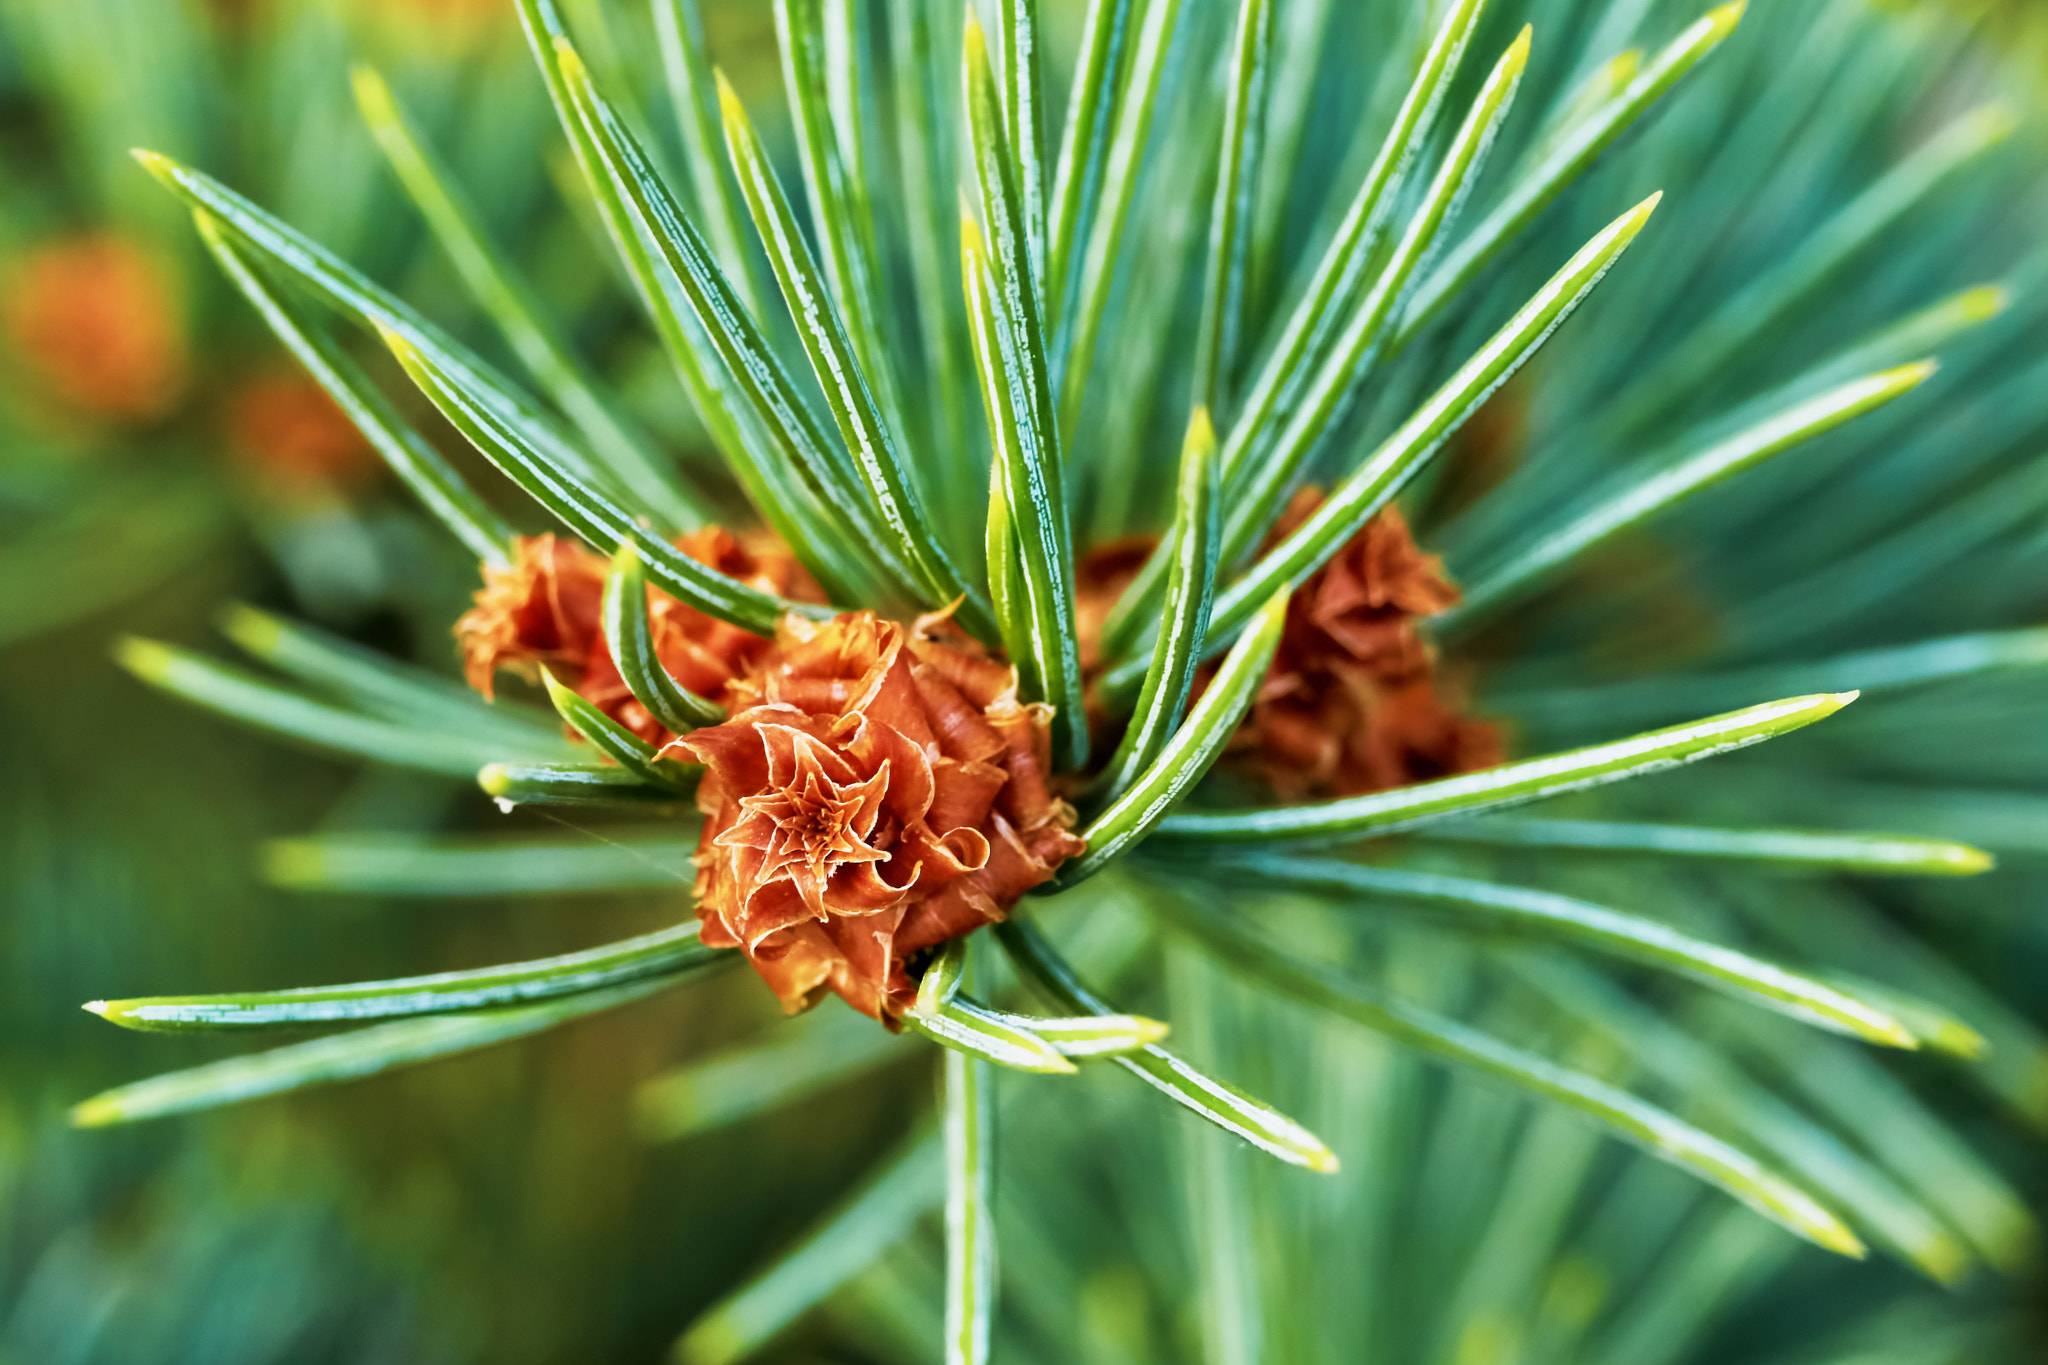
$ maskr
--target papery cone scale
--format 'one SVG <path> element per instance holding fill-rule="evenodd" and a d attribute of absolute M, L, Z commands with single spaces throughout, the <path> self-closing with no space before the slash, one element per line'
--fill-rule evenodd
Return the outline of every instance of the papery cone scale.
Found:
<path fill-rule="evenodd" d="M 1435 558 L 1420 551 L 1398 509 L 1386 507 L 1293 594 L 1284 633 L 1271 670 L 1230 749 L 1285 799 L 1355 795 L 1491 766 L 1504 757 L 1497 728 L 1465 716 L 1443 696 L 1432 651 L 1417 629 L 1418 622 L 1457 603 L 1460 595 Z M 1157 542 L 1139 537 L 1098 547 L 1082 558 L 1077 572 L 1083 660 L 1091 668 L 1100 667 L 1098 639 L 1102 624 Z M 1270 538 L 1277 542 L 1312 515 L 1324 497 L 1319 489 L 1298 491 Z"/>
<path fill-rule="evenodd" d="M 497 671 L 504 668 L 531 679 L 544 667 L 605 713 L 653 744 L 663 744 L 674 738 L 636 701 L 618 671 L 603 635 L 601 610 L 608 560 L 574 541 L 545 535 L 520 538 L 511 566 L 483 569 L 485 584 L 455 628 L 470 684 L 489 698 Z M 687 606 L 657 589 L 649 588 L 650 620 L 658 659 L 684 688 L 714 700 L 771 644 L 768 639 Z M 697 561 L 746 584 L 796 601 L 821 602 L 824 594 L 791 554 L 770 536 L 740 537 L 713 525 L 677 539 L 677 547 Z"/>
<path fill-rule="evenodd" d="M 1496 765 L 1505 758 L 1497 727 L 1462 715 L 1442 694 L 1433 652 L 1416 628 L 1420 621 L 1455 604 L 1461 597 L 1436 558 L 1419 550 L 1400 511 L 1389 504 L 1296 591 L 1272 668 L 1234 744 L 1283 798 L 1356 795 Z M 1282 539 L 1317 510 L 1324 495 L 1316 488 L 1298 491 L 1273 535 Z"/>

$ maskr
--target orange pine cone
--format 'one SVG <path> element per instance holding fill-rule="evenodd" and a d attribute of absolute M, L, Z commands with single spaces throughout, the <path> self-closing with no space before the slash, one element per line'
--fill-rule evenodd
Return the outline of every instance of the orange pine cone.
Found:
<path fill-rule="evenodd" d="M 791 1013 L 807 1008 L 829 990 L 876 1019 L 891 1023 L 916 997 L 906 957 L 1001 919 L 1020 896 L 1086 847 L 1071 831 L 1075 813 L 1049 787 L 1049 709 L 1017 701 L 1015 669 L 992 659 L 938 615 L 908 627 L 862 612 L 821 623 L 786 617 L 771 649 L 727 692 L 732 718 L 677 740 L 672 748 L 707 767 L 696 798 L 707 819 L 699 845 L 697 891 L 707 945 L 740 947 Z"/>
<path fill-rule="evenodd" d="M 608 560 L 573 541 L 545 535 L 520 538 L 512 566 L 484 569 L 485 584 L 455 628 L 470 684 L 489 698 L 499 669 L 510 669 L 531 679 L 543 668 L 637 734 L 658 746 L 674 738 L 635 700 L 619 674 L 603 635 L 600 612 Z M 699 612 L 650 586 L 650 616 L 657 657 L 682 686 L 715 702 L 749 663 L 769 647 L 768 639 Z M 699 562 L 751 586 L 797 601 L 822 602 L 823 594 L 795 558 L 770 535 L 744 541 L 714 525 L 677 539 L 677 547 Z"/>
<path fill-rule="evenodd" d="M 1415 629 L 1418 620 L 1454 605 L 1460 597 L 1436 558 L 1419 551 L 1399 510 L 1389 504 L 1295 592 L 1272 668 L 1235 742 L 1283 798 L 1356 795 L 1491 766 L 1503 760 L 1497 727 L 1462 716 L 1439 693 L 1432 652 Z M 1320 489 L 1298 491 L 1273 536 L 1280 539 L 1308 518 L 1323 501 Z"/>
<path fill-rule="evenodd" d="M 1505 757 L 1496 726 L 1463 716 L 1439 691 L 1432 654 L 1415 623 L 1458 602 L 1459 590 L 1443 575 L 1439 559 L 1419 551 L 1399 510 L 1388 505 L 1295 592 L 1273 666 L 1231 747 L 1285 799 L 1355 795 L 1496 765 Z M 1109 614 L 1158 541 L 1139 536 L 1096 548 L 1082 557 L 1077 568 L 1077 615 L 1084 668 L 1100 668 L 1099 636 Z M 1324 498 L 1321 490 L 1308 486 L 1297 493 L 1271 535 L 1276 543 L 1311 516 Z"/>

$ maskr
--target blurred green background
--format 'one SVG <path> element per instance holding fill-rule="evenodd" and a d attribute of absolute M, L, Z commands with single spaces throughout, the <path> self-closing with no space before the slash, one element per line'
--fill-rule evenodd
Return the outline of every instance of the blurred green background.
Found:
<path fill-rule="evenodd" d="M 115 982 L 226 981 L 435 969 L 497 954 L 540 955 L 673 919 L 675 899 L 409 903 L 294 896 L 258 876 L 264 839 L 325 829 L 481 823 L 489 807 L 470 790 L 299 754 L 150 694 L 108 663 L 116 631 L 203 640 L 229 600 L 269 606 L 446 669 L 475 569 L 421 516 L 217 276 L 180 212 L 125 154 L 143 144 L 212 168 L 447 317 L 465 307 L 356 114 L 349 65 L 378 64 L 464 175 L 487 215 L 614 374 L 645 373 L 649 418 L 679 447 L 692 442 L 691 421 L 648 339 L 622 327 L 625 304 L 545 166 L 525 157 L 551 119 L 511 14 L 498 0 L 366 0 L 356 3 L 29 0 L 0 10 L 0 153 L 10 185 L 0 216 L 8 340 L 0 396 L 0 778 L 7 1076 L 0 1115 L 0 1361 L 547 1361 L 655 1359 L 694 1311 L 796 1228 L 891 1132 L 887 1087 L 835 1107 L 847 1141 L 839 1164 L 813 1156 L 766 1186 L 703 1175 L 789 1142 L 772 1128 L 676 1148 L 643 1145 L 630 1122 L 632 1086 L 670 1061 L 766 1021 L 775 1008 L 733 980 L 542 1042 L 296 1102 L 112 1133 L 69 1132 L 65 1107 L 107 1083 L 214 1055 L 206 1043 L 139 1058 L 77 1007 Z M 713 33 L 772 80 L 772 28 L 747 12 Z"/>
<path fill-rule="evenodd" d="M 203 258 L 186 216 L 125 155 L 145 144 L 215 173 L 466 334 L 485 333 L 358 120 L 347 74 L 357 60 L 382 69 L 579 342 L 669 449 L 708 460 L 693 417 L 562 176 L 546 102 L 504 0 L 0 0 L 0 364 L 0 1105 L 0 1362 L 629 1362 L 661 1359 L 683 1327 L 799 1233 L 910 1126 L 932 1058 L 915 1048 L 774 1113 L 664 1142 L 645 1139 L 634 1096 L 648 1078 L 760 1032 L 774 1003 L 739 974 L 525 1043 L 333 1090 L 106 1133 L 68 1130 L 66 1106 L 116 1082 L 226 1053 L 206 1040 L 119 1034 L 77 1009 L 96 996 L 381 977 L 561 952 L 673 920 L 675 890 L 599 898 L 417 899 L 295 894 L 264 875 L 264 842 L 315 831 L 499 828 L 506 822 L 463 785 L 304 755 L 148 692 L 107 661 L 117 633 L 206 642 L 224 603 L 252 602 L 453 673 L 452 622 L 475 575 L 305 384 Z M 1433 1304 L 1441 1319 L 1389 1345 L 1385 1359 L 1483 1365 L 1512 1359 L 1910 1361 L 2038 1359 L 2048 1342 L 2039 1265 L 2025 1252 L 1950 1289 L 1886 1262 L 1836 1266 L 1665 1170 L 1528 1118 L 1525 1105 L 1390 1059 L 1383 1046 L 1232 997 L 1177 961 L 1173 990 L 1220 993 L 1235 1049 L 1293 1049 L 1351 1080 L 1302 1116 L 1374 1154 L 1378 1171 L 1329 1207 L 1291 1213 L 1343 1252 L 1295 1290 L 1311 1314 L 1363 1314 L 1364 1281 Z M 1141 1188 L 1179 1197 L 1161 1152 L 1179 1132 L 1106 1084 L 1044 1104 L 1006 1078 L 1005 1197 L 1032 1205 L 1005 1251 L 1012 1359 L 1068 1360 L 1067 1330 L 1099 1360 L 1192 1359 L 1187 1254 Z M 2048 1020 L 2038 876 L 2021 850 L 1988 882 L 1896 893 L 1886 908 L 1968 976 L 2026 1038 Z M 763 1358 L 887 1362 L 924 1358 L 934 1253 L 913 1241 Z M 769 6 L 756 0 L 705 0 L 710 45 L 760 117 L 781 107 Z M 1913 1078 L 2039 1208 L 2041 1136 L 1930 1069 Z M 1955 5 L 1981 45 L 1965 68 L 2022 98 L 2042 87 L 2032 5 Z M 1487 1316 L 1483 1253 L 1518 1261 L 1550 1339 L 1516 1347 Z M 645 7 L 588 0 L 571 8 L 597 54 L 652 91 L 637 61 Z M 1269 1360 L 1339 1360 L 1344 1334 L 1268 1324 Z M 1467 1261 L 1410 1259 L 1409 1234 L 1434 1222 L 1475 1228 Z M 2031 107 L 2003 183 L 2038 187 L 2041 111 Z M 1052 67 L 1072 45 L 1076 5 L 1047 6 Z M 1816 165 L 1814 203 L 1839 203 L 1860 171 Z M 1511 1153 L 1526 1174 L 1519 1204 L 1491 1185 Z M 1639 1257 L 1658 1268 L 1632 1288 L 1608 1272 Z M 2038 619 L 2048 585 L 2015 585 Z M 2003 344 L 2040 349 L 2038 322 Z M 1286 1240 L 1286 1218 L 1247 1234 Z"/>

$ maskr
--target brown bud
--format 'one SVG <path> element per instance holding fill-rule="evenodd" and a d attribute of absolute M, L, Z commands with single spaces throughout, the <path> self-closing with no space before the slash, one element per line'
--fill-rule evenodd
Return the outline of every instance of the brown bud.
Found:
<path fill-rule="evenodd" d="M 773 645 L 729 691 L 730 720 L 676 740 L 672 751 L 707 766 L 696 800 L 706 819 L 698 855 L 697 891 L 706 944 L 739 946 L 792 1013 L 833 991 L 870 1016 L 889 1022 L 913 1001 L 916 985 L 904 966 L 908 956 L 1000 919 L 1021 895 L 1086 846 L 1070 832 L 1075 814 L 1048 785 L 1049 710 L 1017 701 L 1015 670 L 990 658 L 939 615 L 905 626 L 859 612 L 821 623 L 786 617 Z"/>

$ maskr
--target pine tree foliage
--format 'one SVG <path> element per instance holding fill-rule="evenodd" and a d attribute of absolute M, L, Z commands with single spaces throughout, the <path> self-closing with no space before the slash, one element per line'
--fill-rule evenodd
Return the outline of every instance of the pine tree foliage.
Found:
<path fill-rule="evenodd" d="M 652 657 L 642 584 L 744 631 L 868 608 L 896 618 L 948 609 L 1044 702 L 1087 846 L 995 928 L 932 955 L 903 1023 L 944 1050 L 937 1112 L 793 1248 L 688 1331 L 681 1359 L 738 1360 L 818 1304 L 910 1358 L 1173 1359 L 1176 1332 L 1212 1361 L 1308 1357 L 1371 1341 L 1398 1359 L 1676 1359 L 1720 1301 L 1807 1241 L 1855 1257 L 1872 1247 L 1941 1282 L 2022 1260 L 2033 1224 L 2009 1186 L 1874 1051 L 1923 1052 L 2028 1126 L 2048 1123 L 2048 1043 L 1887 915 L 1892 877 L 1967 878 L 2041 844 L 2022 787 L 2042 772 L 2036 531 L 2040 258 L 2007 157 L 2016 116 L 1975 98 L 1981 60 L 1935 17 L 1875 17 L 1850 0 L 1769 13 L 1569 0 L 1337 5 L 1324 0 L 1088 0 L 1069 65 L 1051 62 L 1041 5 L 775 0 L 786 124 L 715 68 L 693 0 L 654 0 L 642 55 L 576 6 L 517 0 L 520 21 L 596 222 L 720 461 L 676 462 L 558 326 L 380 75 L 354 74 L 367 128 L 496 337 L 476 345 L 197 164 L 139 151 L 224 273 L 468 555 L 504 565 L 525 526 L 571 535 L 610 559 L 604 630 L 632 695 L 677 734 L 724 718 Z M 688 863 L 700 776 L 549 677 L 541 705 L 481 697 L 310 627 L 242 610 L 227 633 L 257 668 L 134 639 L 120 663 L 189 702 L 328 753 L 476 781 L 502 807 L 628 808 L 599 840 L 312 837 L 272 849 L 271 874 L 292 886 L 427 895 L 645 888 Z M 1220 762 L 1258 696 L 1301 585 L 1396 504 L 1464 589 L 1426 628 L 1483 713 L 1513 725 L 1514 759 L 1367 794 L 1280 802 Z M 614 1009 L 731 964 L 682 909 L 669 929 L 552 958 L 346 985 L 93 1002 L 110 1023 L 165 1032 L 360 1025 L 98 1094 L 75 1117 L 98 1126 L 203 1109 L 448 1056 Z M 792 1102 L 918 1046 L 821 1018 L 649 1083 L 641 1120 L 672 1139 Z M 672 542 L 744 506 L 789 547 L 831 605 L 789 599 L 707 568 Z M 1141 531 L 1160 539 L 1109 615 L 1089 674 L 1075 592 L 1091 550 Z M 1135 1250 L 1137 1285 L 1098 1250 L 1148 1222 L 1185 1233 Z M 1615 1157 L 1614 1135 L 1744 1206 Z M 1384 1229 L 1428 1199 L 1412 1248 Z M 1665 1224 L 1628 1216 L 1646 1189 L 1673 1211 Z M 1328 489 L 1311 514 L 1282 520 L 1303 484 Z"/>

